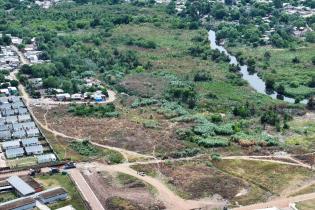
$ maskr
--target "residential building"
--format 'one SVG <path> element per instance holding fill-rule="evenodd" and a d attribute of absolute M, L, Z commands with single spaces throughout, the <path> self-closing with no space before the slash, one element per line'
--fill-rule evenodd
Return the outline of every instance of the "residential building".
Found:
<path fill-rule="evenodd" d="M 26 114 L 22 115 L 18 115 L 18 121 L 21 122 L 26 122 L 31 120 L 31 116 L 29 114 Z"/>
<path fill-rule="evenodd" d="M 19 131 L 14 131 L 12 134 L 12 138 L 14 139 L 18 139 L 25 138 L 27 134 L 26 133 L 24 130 L 17 130 Z"/>
<path fill-rule="evenodd" d="M 24 149 L 21 147 L 17 147 L 19 148 L 7 149 L 5 152 L 6 156 L 9 160 L 11 158 L 22 157 L 24 154 Z"/>
<path fill-rule="evenodd" d="M 61 187 L 58 187 L 50 189 L 44 191 L 40 193 L 38 193 L 38 199 L 44 203 L 47 204 L 53 203 L 57 201 L 64 200 L 66 200 L 68 195 L 66 191 L 62 188 Z"/>
<path fill-rule="evenodd" d="M 35 155 L 42 154 L 43 152 L 43 146 L 41 145 L 33 145 L 35 146 L 31 146 L 25 147 L 26 154 L 29 155 Z"/>
<path fill-rule="evenodd" d="M 14 140 L 16 141 L 8 141 L 3 143 L 2 146 L 2 147 L 4 150 L 16 148 L 20 147 L 20 141 L 18 140 Z"/>
<path fill-rule="evenodd" d="M 43 154 L 45 155 L 41 155 L 37 156 L 37 161 L 39 164 L 42 163 L 46 163 L 53 162 L 57 160 L 56 156 L 53 154 Z"/>
<path fill-rule="evenodd" d="M 27 210 L 34 209 L 36 206 L 36 201 L 35 199 L 30 197 L 25 197 L 27 198 L 20 198 L 16 199 L 6 202 L 0 204 L 0 210 Z"/>
<path fill-rule="evenodd" d="M 12 139 L 11 138 L 11 132 L 8 130 L 4 130 L 6 131 L 0 131 L 0 140 L 5 141 Z"/>
<path fill-rule="evenodd" d="M 23 146 L 25 147 L 37 145 L 39 144 L 39 140 L 38 137 L 33 137 L 31 138 L 26 138 L 21 140 Z"/>
<path fill-rule="evenodd" d="M 33 129 L 26 130 L 26 133 L 27 137 L 35 137 L 40 135 L 40 132 L 38 128 L 31 128 Z"/>
<path fill-rule="evenodd" d="M 27 196 L 35 193 L 35 191 L 32 187 L 19 177 L 17 176 L 11 176 L 11 177 L 7 179 L 7 180 L 13 188 L 14 188 L 18 195 L 23 196 Z"/>

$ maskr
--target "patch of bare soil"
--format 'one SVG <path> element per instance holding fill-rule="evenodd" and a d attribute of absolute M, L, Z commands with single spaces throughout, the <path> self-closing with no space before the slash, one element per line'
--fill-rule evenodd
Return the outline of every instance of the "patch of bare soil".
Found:
<path fill-rule="evenodd" d="M 305 154 L 292 156 L 295 158 L 306 164 L 312 165 L 311 166 L 315 164 L 315 153 L 311 153 L 313 154 Z"/>
<path fill-rule="evenodd" d="M 89 139 L 98 143 L 144 153 L 152 153 L 153 151 L 162 153 L 166 153 L 183 147 L 182 142 L 177 139 L 175 132 L 176 128 L 169 122 L 166 120 L 159 120 L 159 124 L 158 128 L 145 128 L 141 122 L 133 118 L 139 115 L 135 114 L 130 117 L 126 114 L 118 118 L 104 118 L 82 117 L 73 116 L 72 114 L 68 112 L 68 108 L 65 104 L 51 108 L 47 113 L 45 109 L 38 107 L 33 107 L 34 113 L 39 120 L 45 124 L 44 116 L 46 112 L 46 117 L 48 125 L 51 128 L 66 135 L 82 139 Z M 137 110 L 132 110 L 133 112 L 137 112 Z"/>
<path fill-rule="evenodd" d="M 164 79 L 156 77 L 151 76 L 153 75 L 138 74 L 136 75 L 127 76 L 119 85 L 129 93 L 129 94 L 133 95 L 137 95 L 141 97 L 149 97 L 160 98 L 168 85 L 168 81 Z"/>
<path fill-rule="evenodd" d="M 251 185 L 242 180 L 226 174 L 209 165 L 206 164 L 205 161 L 180 161 L 182 162 L 169 163 L 157 164 L 139 165 L 131 166 L 136 170 L 145 172 L 150 175 L 155 175 L 159 172 L 164 176 L 165 176 L 168 183 L 175 187 L 175 188 L 181 196 L 187 199 L 198 199 L 212 196 L 216 195 L 220 195 L 222 198 L 230 200 L 237 196 L 242 191 L 249 188 Z"/>
<path fill-rule="evenodd" d="M 155 198 L 153 194 L 149 191 L 148 187 L 143 183 L 140 184 L 138 180 L 134 181 L 136 184 L 129 183 L 128 185 L 119 185 L 115 174 L 109 174 L 104 172 L 100 173 L 92 172 L 87 173 L 82 173 L 87 181 L 106 210 L 107 209 L 131 209 L 129 210 L 138 209 L 163 209 L 164 207 L 162 203 Z"/>

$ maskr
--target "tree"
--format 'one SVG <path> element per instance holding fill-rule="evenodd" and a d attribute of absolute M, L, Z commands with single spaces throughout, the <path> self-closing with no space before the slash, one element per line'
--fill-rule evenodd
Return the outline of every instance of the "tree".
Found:
<path fill-rule="evenodd" d="M 46 78 L 43 82 L 43 86 L 46 88 L 58 88 L 59 84 L 58 79 L 56 77 L 52 76 L 48 76 L 48 78 Z"/>
<path fill-rule="evenodd" d="M 306 41 L 311 43 L 315 43 L 315 32 L 307 32 L 305 35 Z"/>
<path fill-rule="evenodd" d="M 264 57 L 266 61 L 269 61 L 271 57 L 271 53 L 268 51 L 267 50 L 264 54 Z"/>
<path fill-rule="evenodd" d="M 296 64 L 301 62 L 300 61 L 296 56 L 292 59 L 292 63 Z"/>
<path fill-rule="evenodd" d="M 175 14 L 176 12 L 176 1 L 175 0 L 171 0 L 169 4 L 168 4 L 166 8 L 166 12 L 169 14 Z"/>
<path fill-rule="evenodd" d="M 282 0 L 273 0 L 273 5 L 274 3 L 275 8 L 282 8 L 283 6 L 283 4 Z"/>
<path fill-rule="evenodd" d="M 283 95 L 285 93 L 285 89 L 284 85 L 280 84 L 277 88 L 276 90 L 278 94 Z"/>
<path fill-rule="evenodd" d="M 313 57 L 312 58 L 312 64 L 315 65 L 315 56 Z"/>

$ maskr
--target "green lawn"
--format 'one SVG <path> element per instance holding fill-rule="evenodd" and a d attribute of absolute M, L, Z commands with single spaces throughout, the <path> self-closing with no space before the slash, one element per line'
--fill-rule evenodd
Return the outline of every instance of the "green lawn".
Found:
<path fill-rule="evenodd" d="M 15 193 L 11 192 L 3 192 L 5 193 L 0 193 L 0 203 L 12 200 L 17 198 L 17 195 Z"/>

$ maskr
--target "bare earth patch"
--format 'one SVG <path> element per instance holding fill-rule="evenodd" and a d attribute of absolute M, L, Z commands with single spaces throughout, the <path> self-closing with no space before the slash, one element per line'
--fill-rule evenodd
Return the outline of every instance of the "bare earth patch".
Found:
<path fill-rule="evenodd" d="M 69 136 L 81 139 L 88 139 L 98 143 L 121 148 L 142 153 L 165 152 L 173 151 L 175 149 L 182 148 L 182 142 L 176 139 L 175 130 L 166 119 L 159 124 L 159 128 L 155 129 L 145 128 L 141 122 L 141 120 L 135 119 L 136 113 L 132 117 L 124 115 L 118 118 L 103 118 L 81 117 L 74 116 L 68 112 L 68 107 L 65 105 L 58 105 L 60 106 L 53 107 L 46 113 L 46 110 L 40 107 L 33 107 L 34 113 L 39 120 L 45 125 L 44 115 L 46 114 L 46 119 L 50 128 Z"/>

